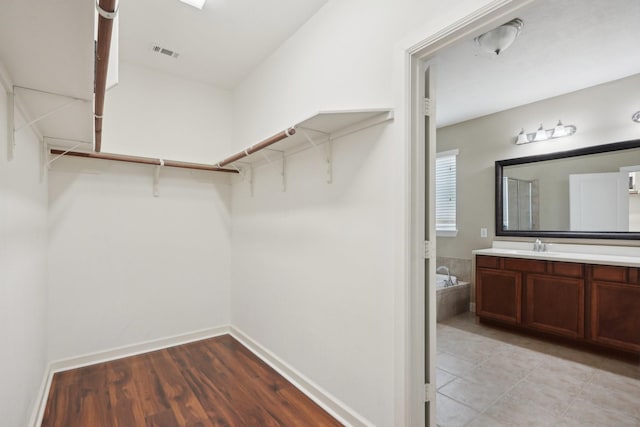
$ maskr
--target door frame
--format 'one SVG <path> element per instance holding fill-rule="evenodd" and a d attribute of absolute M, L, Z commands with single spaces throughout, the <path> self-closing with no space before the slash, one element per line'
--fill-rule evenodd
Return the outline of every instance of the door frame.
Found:
<path fill-rule="evenodd" d="M 407 195 L 405 205 L 406 219 L 405 254 L 408 261 L 405 285 L 405 339 L 404 382 L 405 386 L 404 415 L 405 425 L 413 427 L 435 426 L 435 399 L 429 406 L 433 409 L 427 411 L 426 401 L 425 378 L 433 384 L 433 397 L 435 397 L 435 365 L 436 343 L 435 339 L 436 321 L 434 300 L 427 302 L 432 309 L 427 310 L 425 282 L 430 294 L 435 295 L 435 270 L 431 264 L 435 265 L 436 236 L 435 229 L 435 201 L 433 192 L 426 198 L 427 184 L 425 178 L 428 172 L 432 181 L 435 164 L 435 138 L 431 138 L 425 148 L 425 129 L 423 93 L 426 64 L 434 59 L 438 53 L 460 39 L 484 32 L 495 26 L 514 18 L 520 9 L 537 0 L 493 0 L 481 8 L 435 33 L 430 33 L 404 50 L 405 126 L 406 143 L 405 156 Z M 428 236 L 431 243 L 430 269 L 425 268 L 424 236 Z M 428 152 L 428 164 L 425 160 Z"/>

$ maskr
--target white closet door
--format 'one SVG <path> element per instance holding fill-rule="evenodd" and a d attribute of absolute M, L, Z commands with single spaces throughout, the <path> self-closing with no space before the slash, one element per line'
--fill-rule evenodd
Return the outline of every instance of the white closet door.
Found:
<path fill-rule="evenodd" d="M 628 172 L 614 172 L 612 173 L 575 174 L 570 175 L 570 230 L 575 231 L 628 231 L 629 223 Z"/>

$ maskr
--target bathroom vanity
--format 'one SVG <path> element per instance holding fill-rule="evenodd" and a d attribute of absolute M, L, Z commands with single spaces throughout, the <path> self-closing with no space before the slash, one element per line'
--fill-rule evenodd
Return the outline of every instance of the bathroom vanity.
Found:
<path fill-rule="evenodd" d="M 604 347 L 640 354 L 640 257 L 627 255 L 569 252 L 535 252 L 530 249 L 494 248 L 475 251 L 476 293 L 476 314 L 482 319 L 500 322 L 524 329 L 563 337 Z"/>
<path fill-rule="evenodd" d="M 636 187 L 636 172 L 640 180 L 640 139 L 497 161 L 495 165 L 495 233 L 500 240 L 494 241 L 492 248 L 473 251 L 475 267 L 475 310 L 480 319 L 508 324 L 520 329 L 558 336 L 578 342 L 640 354 L 640 218 L 640 195 Z M 559 243 L 546 244 L 539 239 L 603 239 L 624 241 L 618 246 Z M 509 237 L 519 239 L 537 239 L 533 242 L 501 240 Z M 601 185 L 610 178 L 610 185 Z"/>

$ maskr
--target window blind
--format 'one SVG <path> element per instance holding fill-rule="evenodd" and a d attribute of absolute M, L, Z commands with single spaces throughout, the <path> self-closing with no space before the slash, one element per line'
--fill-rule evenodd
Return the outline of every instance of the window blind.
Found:
<path fill-rule="evenodd" d="M 436 231 L 451 232 L 455 233 L 457 231 L 456 216 L 456 198 L 457 193 L 456 184 L 456 163 L 458 150 L 452 150 L 442 153 L 438 153 L 436 157 L 436 169 L 435 173 L 436 177 L 435 181 L 436 189 Z"/>

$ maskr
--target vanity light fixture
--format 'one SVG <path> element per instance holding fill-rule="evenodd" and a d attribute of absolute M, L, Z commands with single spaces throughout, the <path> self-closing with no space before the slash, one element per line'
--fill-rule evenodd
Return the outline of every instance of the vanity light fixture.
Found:
<path fill-rule="evenodd" d="M 632 120 L 637 123 L 640 123 L 640 111 L 636 111 L 632 116 Z"/>
<path fill-rule="evenodd" d="M 528 143 L 541 141 L 573 135 L 577 131 L 576 126 L 572 125 L 563 125 L 561 121 L 559 120 L 556 126 L 551 129 L 545 129 L 542 123 L 536 132 L 529 133 L 525 133 L 524 129 L 518 134 L 515 143 L 519 145 Z"/>
<path fill-rule="evenodd" d="M 524 23 L 521 19 L 516 18 L 474 38 L 474 40 L 479 47 L 484 51 L 498 55 L 513 44 L 523 27 Z"/>
<path fill-rule="evenodd" d="M 181 2 L 191 6 L 200 10 L 202 10 L 206 0 L 178 0 Z"/>

